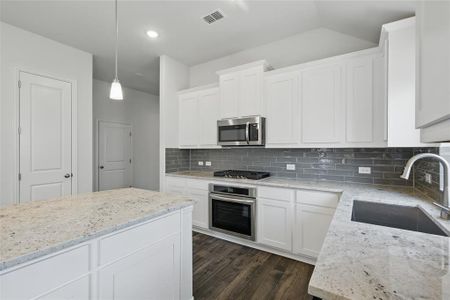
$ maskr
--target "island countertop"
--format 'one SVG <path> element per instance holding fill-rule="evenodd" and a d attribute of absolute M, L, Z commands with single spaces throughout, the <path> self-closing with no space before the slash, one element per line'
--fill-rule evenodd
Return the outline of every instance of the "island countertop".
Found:
<path fill-rule="evenodd" d="M 68 196 L 59 198 L 8 206 L 0 209 L 0 271 L 31 260 L 106 234 L 155 218 L 176 210 L 193 205 L 192 201 L 185 197 L 157 192 L 133 188 L 121 189 Z"/>
<path fill-rule="evenodd" d="M 261 180 L 233 179 L 213 177 L 212 172 L 185 171 L 174 173 L 167 173 L 166 176 L 182 177 L 259 186 L 269 186 L 296 189 L 308 189 L 340 193 L 341 197 L 314 269 L 309 285 L 309 293 L 326 300 L 367 299 L 383 300 L 388 299 L 428 299 L 445 300 L 450 299 L 450 273 L 449 269 L 450 249 L 450 238 L 441 236 L 369 224 L 351 221 L 352 209 L 354 200 L 359 200 L 410 206 L 419 206 L 427 214 L 432 217 L 437 225 L 445 231 L 450 232 L 450 221 L 439 219 L 439 209 L 432 204 L 432 199 L 409 187 L 397 187 L 377 185 L 341 183 L 340 182 L 301 180 L 269 177 Z"/>

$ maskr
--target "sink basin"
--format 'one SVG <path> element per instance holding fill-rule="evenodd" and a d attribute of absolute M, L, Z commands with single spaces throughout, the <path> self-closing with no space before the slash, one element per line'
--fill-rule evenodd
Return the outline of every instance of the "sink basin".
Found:
<path fill-rule="evenodd" d="M 358 200 L 354 200 L 351 219 L 352 221 L 365 223 L 419 232 L 449 237 L 449 235 L 433 222 L 420 208 L 416 207 L 405 206 L 389 204 L 370 202 Z"/>

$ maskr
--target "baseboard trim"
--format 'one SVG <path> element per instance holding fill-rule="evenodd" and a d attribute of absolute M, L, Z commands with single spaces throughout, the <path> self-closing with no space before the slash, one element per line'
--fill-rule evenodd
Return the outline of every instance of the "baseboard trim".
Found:
<path fill-rule="evenodd" d="M 298 255 L 286 252 L 266 246 L 249 241 L 237 238 L 221 233 L 202 228 L 197 227 L 193 226 L 193 231 L 231 242 L 252 248 L 278 255 L 298 261 L 306 263 L 311 265 L 315 265 L 316 259 L 308 256 Z"/>

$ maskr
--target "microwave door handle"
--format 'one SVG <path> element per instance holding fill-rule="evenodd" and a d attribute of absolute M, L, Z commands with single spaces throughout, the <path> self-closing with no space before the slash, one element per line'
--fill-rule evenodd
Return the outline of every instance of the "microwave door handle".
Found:
<path fill-rule="evenodd" d="M 246 140 L 247 144 L 250 144 L 249 136 L 250 124 L 249 122 L 246 122 Z"/>

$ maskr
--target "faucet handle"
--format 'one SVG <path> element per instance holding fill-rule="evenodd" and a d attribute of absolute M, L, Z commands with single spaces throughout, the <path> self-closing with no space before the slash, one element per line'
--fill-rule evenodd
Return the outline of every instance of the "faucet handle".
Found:
<path fill-rule="evenodd" d="M 447 207 L 436 202 L 433 202 L 433 206 L 434 205 L 440 208 L 441 208 L 440 216 L 441 218 L 446 220 L 450 220 L 450 207 Z"/>

